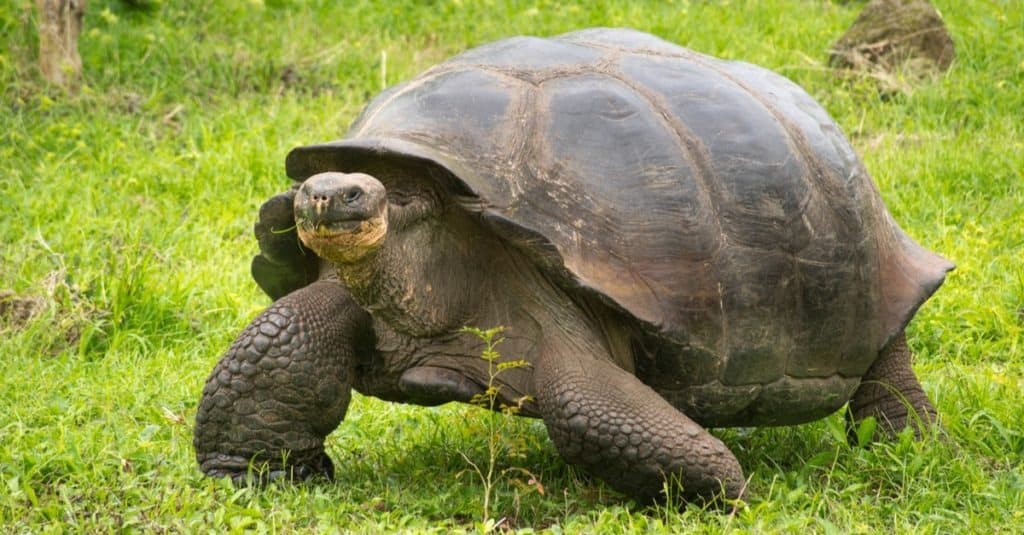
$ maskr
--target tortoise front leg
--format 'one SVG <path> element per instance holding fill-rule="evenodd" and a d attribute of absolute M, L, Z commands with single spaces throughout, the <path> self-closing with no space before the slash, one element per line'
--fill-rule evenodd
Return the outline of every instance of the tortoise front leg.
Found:
<path fill-rule="evenodd" d="M 667 478 L 671 484 L 682 483 L 681 495 L 688 500 L 713 500 L 721 495 L 730 499 L 739 497 L 744 481 L 742 471 L 736 458 L 724 444 L 667 402 L 653 390 L 635 377 L 609 362 L 568 358 L 563 354 L 548 354 L 541 358 L 535 370 L 535 385 L 539 406 L 550 436 L 561 454 L 568 462 L 581 465 L 616 489 L 641 500 L 660 499 Z"/>
<path fill-rule="evenodd" d="M 937 413 L 920 384 L 911 367 L 911 354 L 906 342 L 905 334 L 902 332 L 880 351 L 879 356 L 865 375 L 850 402 L 848 415 L 851 419 L 851 427 L 861 420 L 869 416 L 874 416 L 878 422 L 879 428 L 890 438 L 907 427 L 912 427 L 918 436 L 929 426 L 935 423 Z"/>
<path fill-rule="evenodd" d="M 337 282 L 319 281 L 289 294 L 276 302 L 254 320 L 239 336 L 212 372 L 204 388 L 197 414 L 193 442 L 201 470 L 211 477 L 231 477 L 236 484 L 244 483 L 251 465 L 261 480 L 278 478 L 305 479 L 315 476 L 333 478 L 334 468 L 323 447 L 324 439 L 343 419 L 349 401 L 359 340 L 371 331 L 368 315 L 356 305 Z"/>

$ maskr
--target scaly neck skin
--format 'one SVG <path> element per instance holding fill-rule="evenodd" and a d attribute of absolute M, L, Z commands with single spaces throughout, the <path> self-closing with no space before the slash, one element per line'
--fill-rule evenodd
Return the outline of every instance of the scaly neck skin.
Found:
<path fill-rule="evenodd" d="M 468 321 L 473 299 L 483 294 L 481 286 L 488 283 L 483 259 L 473 257 L 473 248 L 466 246 L 467 237 L 460 235 L 461 229 L 452 229 L 449 221 L 441 221 L 436 218 L 427 218 L 404 225 L 393 226 L 378 248 L 356 261 L 336 264 L 338 276 L 361 307 L 396 331 L 416 337 L 431 336 L 458 329 Z"/>
<path fill-rule="evenodd" d="M 374 286 L 380 268 L 378 264 L 379 250 L 368 253 L 358 261 L 333 264 L 336 274 L 358 304 L 365 309 L 375 298 Z"/>

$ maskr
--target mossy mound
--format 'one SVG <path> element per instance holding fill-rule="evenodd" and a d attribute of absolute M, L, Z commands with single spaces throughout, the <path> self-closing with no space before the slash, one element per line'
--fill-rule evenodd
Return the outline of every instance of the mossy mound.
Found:
<path fill-rule="evenodd" d="M 926 0 L 872 0 L 865 7 L 850 28 L 831 47 L 830 65 L 835 68 L 864 73 L 879 80 L 883 86 L 900 85 L 908 79 L 920 79 L 946 71 L 950 66 L 955 56 L 954 43 L 938 11 Z"/>

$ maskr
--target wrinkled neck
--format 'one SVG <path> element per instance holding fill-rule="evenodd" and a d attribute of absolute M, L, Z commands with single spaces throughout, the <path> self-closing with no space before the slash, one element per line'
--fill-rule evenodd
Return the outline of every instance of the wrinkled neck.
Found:
<path fill-rule="evenodd" d="M 333 264 L 334 270 L 339 279 L 349 291 L 353 298 L 361 307 L 365 309 L 376 301 L 378 292 L 376 290 L 377 282 L 383 267 L 380 261 L 380 249 L 373 252 L 354 262 L 338 263 Z M 381 248 L 385 248 L 386 242 Z"/>
<path fill-rule="evenodd" d="M 397 331 L 416 336 L 430 336 L 456 329 L 464 325 L 476 299 L 487 292 L 480 286 L 488 284 L 488 257 L 471 247 L 463 230 L 453 229 L 434 220 L 427 220 L 388 235 L 380 247 L 373 255 L 354 263 L 338 264 L 338 274 L 358 304 L 375 318 Z"/>

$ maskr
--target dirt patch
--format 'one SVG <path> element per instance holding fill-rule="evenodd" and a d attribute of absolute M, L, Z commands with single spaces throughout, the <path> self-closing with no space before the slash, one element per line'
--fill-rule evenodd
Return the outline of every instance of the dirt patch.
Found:
<path fill-rule="evenodd" d="M 34 341 L 38 346 L 40 354 L 55 355 L 63 350 L 77 346 L 85 335 L 95 339 L 104 335 L 103 325 L 108 321 L 109 312 L 96 308 L 81 294 L 79 290 L 68 282 L 66 273 L 62 268 L 49 273 L 38 285 L 37 294 L 19 294 L 11 290 L 0 289 L 0 333 L 24 330 L 30 321 L 44 314 L 48 317 L 38 320 L 48 323 L 37 331 Z"/>
<path fill-rule="evenodd" d="M 20 296 L 9 290 L 0 290 L 0 324 L 9 324 L 15 326 L 21 326 L 43 309 L 45 302 L 43 298 L 35 296 Z"/>

